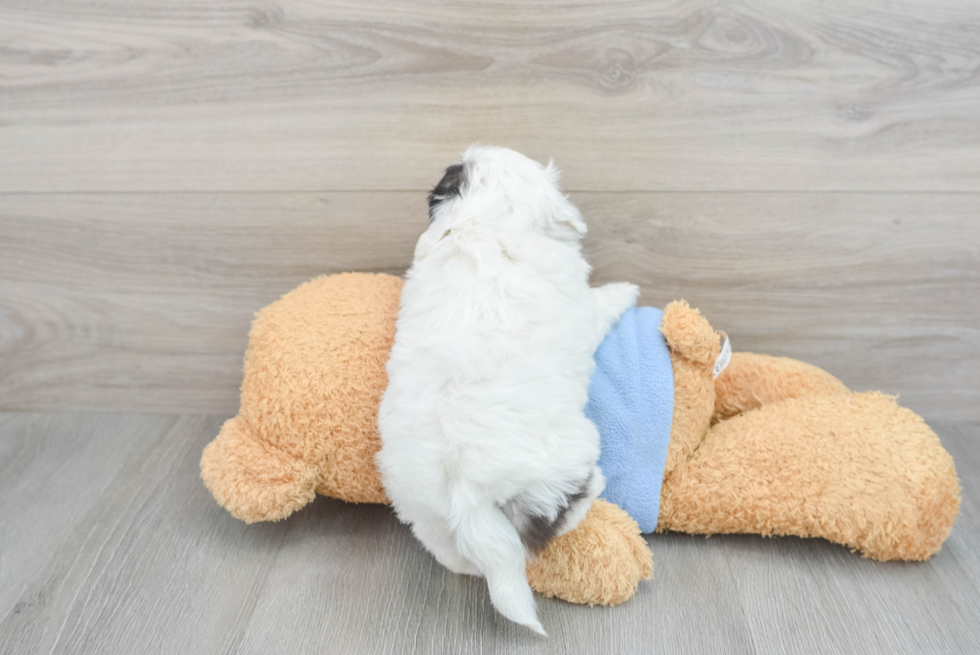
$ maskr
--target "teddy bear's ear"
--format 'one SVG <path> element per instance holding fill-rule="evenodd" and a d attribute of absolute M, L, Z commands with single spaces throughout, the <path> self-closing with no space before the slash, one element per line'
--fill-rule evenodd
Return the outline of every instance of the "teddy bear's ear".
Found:
<path fill-rule="evenodd" d="M 720 340 L 719 336 L 697 309 L 691 309 L 685 300 L 671 302 L 665 309 L 660 328 L 670 349 L 682 357 L 699 365 L 712 367 L 717 359 L 720 348 Z"/>
<path fill-rule="evenodd" d="M 201 461 L 201 478 L 218 502 L 234 516 L 249 523 L 283 519 L 315 499 L 316 471 L 301 461 L 284 453 L 275 452 L 269 445 L 260 444 L 241 417 L 237 416 L 225 422 L 218 436 L 204 450 Z"/>

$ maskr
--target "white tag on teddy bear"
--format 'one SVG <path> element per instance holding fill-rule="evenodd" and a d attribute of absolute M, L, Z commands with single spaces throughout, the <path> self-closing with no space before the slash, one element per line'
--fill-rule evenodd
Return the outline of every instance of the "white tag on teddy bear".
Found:
<path fill-rule="evenodd" d="M 730 342 L 727 333 L 723 331 L 719 331 L 719 333 L 723 338 L 723 343 L 719 354 L 714 365 L 714 378 L 718 377 L 722 371 L 726 368 L 730 361 L 732 353 Z"/>

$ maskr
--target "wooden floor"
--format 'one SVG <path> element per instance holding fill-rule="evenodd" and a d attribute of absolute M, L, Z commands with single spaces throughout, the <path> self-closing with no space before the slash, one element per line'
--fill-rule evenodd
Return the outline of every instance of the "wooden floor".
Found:
<path fill-rule="evenodd" d="M 44 653 L 757 652 L 980 652 L 980 495 L 976 472 L 980 463 L 980 4 L 967 0 L 802 0 L 778 3 L 695 0 L 524 0 L 0 0 L 0 654 Z M 829 544 L 791 539 L 651 537 L 658 577 L 622 608 L 590 609 L 542 600 L 540 613 L 552 639 L 541 642 L 497 618 L 480 583 L 451 576 L 435 565 L 383 507 L 355 507 L 324 499 L 280 524 L 244 526 L 219 508 L 197 479 L 199 452 L 236 408 L 243 353 L 252 313 L 307 278 L 345 270 L 404 272 L 426 220 L 425 192 L 473 141 L 511 146 L 541 160 L 553 157 L 591 229 L 584 245 L 597 283 L 626 279 L 641 284 L 643 305 L 687 298 L 740 349 L 790 356 L 825 367 L 855 390 L 882 389 L 927 418 L 954 456 L 964 487 L 963 515 L 941 554 L 926 564 L 873 564 Z"/>
<path fill-rule="evenodd" d="M 980 653 L 980 485 L 973 473 L 980 465 L 980 423 L 940 426 L 938 431 L 964 475 L 963 515 L 940 553 L 927 563 L 874 563 L 824 541 L 748 536 L 699 537 L 675 534 L 648 536 L 657 571 L 630 602 L 615 608 L 589 608 L 546 599 L 539 600 L 540 618 L 551 636 L 546 641 L 493 613 L 485 585 L 475 579 L 451 574 L 436 564 L 385 506 L 347 504 L 322 498 L 284 522 L 246 526 L 216 505 L 197 477 L 199 451 L 217 433 L 222 417 L 154 415 L 0 414 L 0 618 L 0 653 L 130 654 L 141 653 L 312 653 Z"/>

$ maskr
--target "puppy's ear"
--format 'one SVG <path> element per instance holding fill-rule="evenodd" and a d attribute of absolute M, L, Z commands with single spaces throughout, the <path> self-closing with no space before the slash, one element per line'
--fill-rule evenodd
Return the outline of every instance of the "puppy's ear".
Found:
<path fill-rule="evenodd" d="M 565 198 L 562 198 L 562 202 L 552 208 L 554 213 L 552 220 L 553 224 L 561 231 L 566 232 L 566 236 L 572 235 L 576 238 L 581 238 L 585 236 L 587 232 L 587 227 L 581 215 L 580 211 Z"/>
<path fill-rule="evenodd" d="M 554 162 L 553 158 L 549 158 L 548 164 L 545 166 L 544 170 L 545 174 L 555 187 L 559 187 L 561 175 Z"/>
<path fill-rule="evenodd" d="M 570 237 L 581 239 L 588 230 L 580 212 L 561 191 L 561 173 L 555 165 L 555 159 L 548 159 L 548 165 L 544 167 L 544 173 L 550 182 L 553 190 L 545 212 L 545 230 L 555 237 L 566 239 Z"/>
<path fill-rule="evenodd" d="M 553 232 L 553 236 L 567 238 L 571 236 L 578 239 L 584 237 L 587 232 L 587 227 L 578 209 L 568 201 L 567 197 L 562 194 L 560 188 L 560 172 L 555 165 L 553 159 L 550 159 L 544 171 L 553 186 L 554 194 L 546 211 L 551 215 L 547 217 L 548 231 Z"/>
<path fill-rule="evenodd" d="M 551 215 L 547 217 L 547 230 L 559 238 L 571 236 L 580 240 L 588 230 L 577 207 L 568 201 L 567 197 L 561 193 L 561 172 L 555 164 L 555 159 L 548 159 L 548 165 L 544 167 L 544 173 L 551 183 L 554 193 L 547 210 Z"/>

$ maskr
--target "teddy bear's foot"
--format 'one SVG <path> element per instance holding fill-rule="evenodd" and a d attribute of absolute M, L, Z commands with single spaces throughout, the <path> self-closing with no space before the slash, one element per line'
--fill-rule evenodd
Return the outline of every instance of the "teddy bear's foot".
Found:
<path fill-rule="evenodd" d="M 893 398 L 879 393 L 865 393 L 796 398 L 766 406 L 714 425 L 693 457 L 665 480 L 658 529 L 697 533 L 750 533 L 820 537 L 861 551 L 865 556 L 880 560 L 924 560 L 937 552 L 954 524 L 959 509 L 960 489 L 953 462 L 933 431 L 914 413 L 897 405 Z"/>
<path fill-rule="evenodd" d="M 559 598 L 574 603 L 592 605 L 617 605 L 631 598 L 635 593 L 640 581 L 650 579 L 653 573 L 652 555 L 636 524 L 627 513 L 615 505 L 602 500 L 596 500 L 585 518 L 574 530 L 553 540 L 536 559 L 528 563 L 527 570 L 528 580 L 532 588 L 546 596 Z"/>
<path fill-rule="evenodd" d="M 234 516 L 249 523 L 282 519 L 310 502 L 315 496 L 316 472 L 306 464 L 288 455 L 274 451 L 270 446 L 261 444 L 251 433 L 241 416 L 226 421 L 216 439 L 205 448 L 201 461 L 201 475 L 205 484 L 219 503 Z"/>
<path fill-rule="evenodd" d="M 735 352 L 725 370 L 715 380 L 715 400 L 713 422 L 717 422 L 757 408 L 787 399 L 808 396 L 843 394 L 850 393 L 846 386 L 829 373 L 815 366 L 786 357 L 777 357 L 745 352 Z"/>

